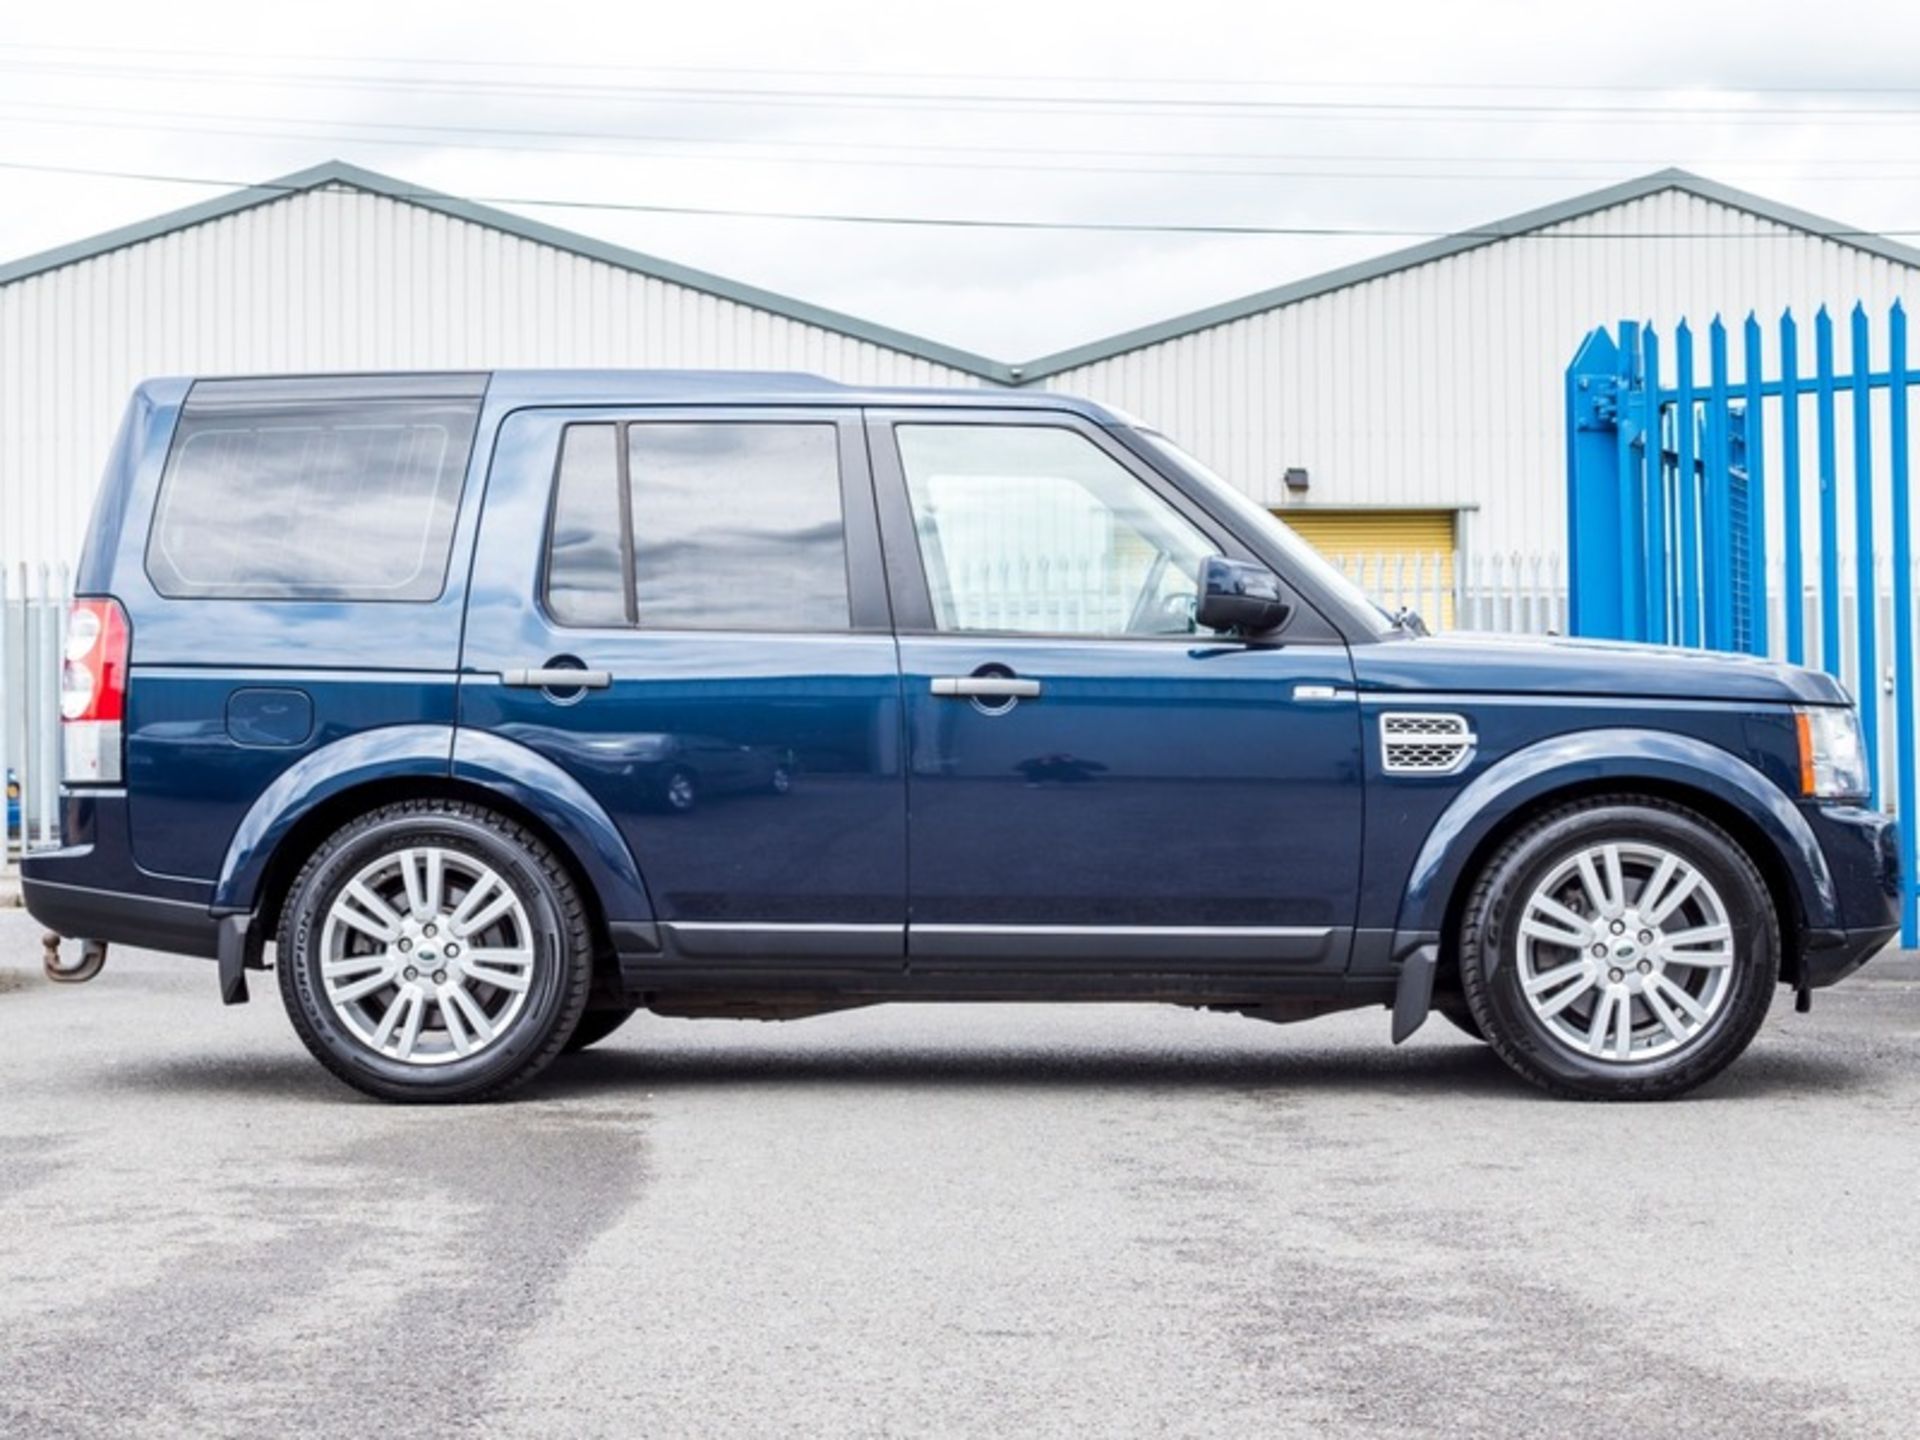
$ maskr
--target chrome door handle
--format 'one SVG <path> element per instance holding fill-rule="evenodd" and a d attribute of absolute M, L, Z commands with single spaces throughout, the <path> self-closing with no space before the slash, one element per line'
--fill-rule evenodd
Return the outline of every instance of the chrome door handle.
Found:
<path fill-rule="evenodd" d="M 1037 680 L 988 675 L 984 676 L 936 677 L 931 679 L 931 691 L 935 696 L 986 699 L 1020 699 L 1038 697 L 1041 692 L 1041 683 Z"/>
<path fill-rule="evenodd" d="M 501 683 L 506 687 L 549 689 L 604 689 L 612 685 L 609 671 L 564 667 L 545 668 L 518 668 L 504 670 L 501 675 Z"/>

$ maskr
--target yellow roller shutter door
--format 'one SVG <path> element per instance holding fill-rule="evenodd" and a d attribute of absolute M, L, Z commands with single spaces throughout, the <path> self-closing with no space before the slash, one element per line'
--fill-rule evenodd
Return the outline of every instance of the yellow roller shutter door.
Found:
<path fill-rule="evenodd" d="M 1421 610 L 1436 628 L 1451 626 L 1455 513 L 1450 510 L 1333 510 L 1290 508 L 1276 512 L 1304 538 L 1374 592 L 1382 604 L 1407 603 Z"/>

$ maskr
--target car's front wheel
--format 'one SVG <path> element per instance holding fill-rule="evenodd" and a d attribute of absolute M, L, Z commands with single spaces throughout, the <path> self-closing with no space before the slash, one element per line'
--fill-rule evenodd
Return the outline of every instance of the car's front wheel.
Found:
<path fill-rule="evenodd" d="M 1544 814 L 1510 839 L 1485 865 L 1466 904 L 1460 936 L 1460 981 L 1473 1018 L 1499 1056 L 1524 1077 L 1555 1093 L 1585 1098 L 1648 1099 L 1679 1095 L 1716 1075 L 1744 1051 L 1764 1021 L 1778 980 L 1781 945 L 1778 922 L 1768 889 L 1749 856 L 1719 826 L 1680 806 L 1650 799 L 1603 796 Z"/>
<path fill-rule="evenodd" d="M 306 1046 L 335 1075 L 367 1093 L 389 1100 L 458 1101 L 491 1098 L 543 1069 L 572 1037 L 587 1003 L 593 945 L 581 898 L 566 868 L 538 838 L 508 819 L 472 803 L 419 799 L 384 806 L 343 826 L 311 855 L 287 894 L 278 937 L 279 984 L 288 1013 Z"/>
<path fill-rule="evenodd" d="M 571 1054 L 580 1052 L 611 1036 L 636 1014 L 636 1008 L 629 1006 L 590 1009 L 586 1012 L 564 1048 L 564 1053 Z"/>

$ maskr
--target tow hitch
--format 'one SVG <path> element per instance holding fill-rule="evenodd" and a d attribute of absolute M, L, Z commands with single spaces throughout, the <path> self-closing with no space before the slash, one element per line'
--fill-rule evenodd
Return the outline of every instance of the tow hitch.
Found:
<path fill-rule="evenodd" d="M 108 947 L 104 940 L 79 940 L 76 960 L 70 964 L 64 961 L 61 953 L 62 937 L 50 931 L 43 935 L 43 968 L 47 979 L 56 983 L 75 984 L 86 982 L 99 975 L 105 964 Z"/>

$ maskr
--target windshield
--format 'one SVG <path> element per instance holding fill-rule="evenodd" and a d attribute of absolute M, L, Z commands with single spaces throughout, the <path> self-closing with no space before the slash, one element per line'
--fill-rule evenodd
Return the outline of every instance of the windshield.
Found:
<path fill-rule="evenodd" d="M 1285 556 L 1290 570 L 1310 572 L 1323 588 L 1345 601 L 1357 617 L 1384 635 L 1396 629 L 1391 617 L 1362 590 L 1284 522 L 1162 434 L 1136 426 L 1133 433 L 1184 476 L 1193 481 L 1233 517 L 1271 541 Z"/>

